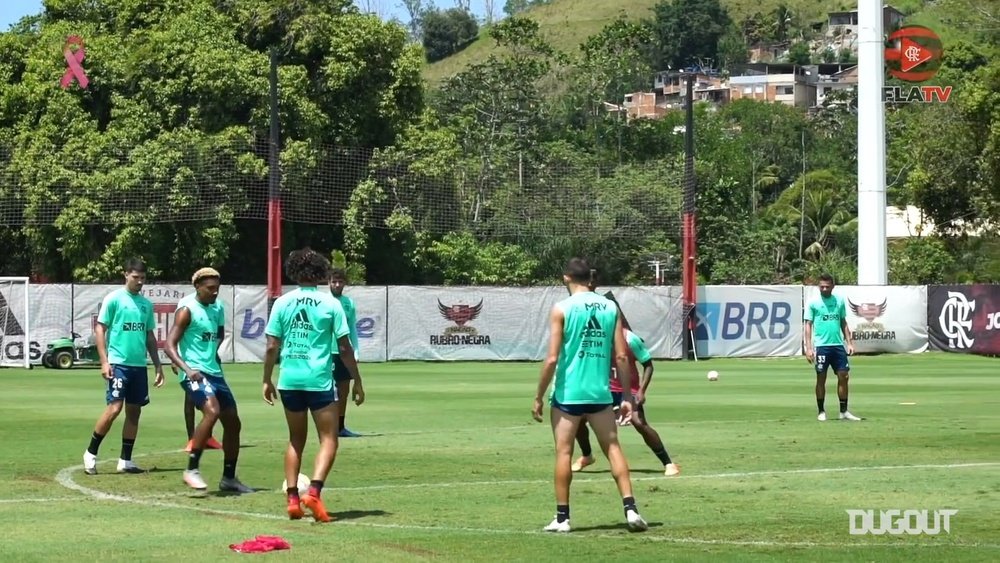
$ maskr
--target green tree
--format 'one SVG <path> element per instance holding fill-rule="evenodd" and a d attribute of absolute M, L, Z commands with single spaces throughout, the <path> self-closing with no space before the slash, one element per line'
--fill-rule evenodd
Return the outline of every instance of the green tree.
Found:
<path fill-rule="evenodd" d="M 954 268 L 955 261 L 943 241 L 936 238 L 925 237 L 907 239 L 889 246 L 889 282 L 894 285 L 914 285 L 937 284 L 946 283 L 949 272 Z"/>
<path fill-rule="evenodd" d="M 665 70 L 669 68 L 680 69 L 696 64 L 718 65 L 718 43 L 725 33 L 731 22 L 728 12 L 718 0 L 662 0 L 654 6 L 654 17 L 650 24 L 656 39 L 656 49 L 653 55 L 653 66 L 659 70 Z"/>
<path fill-rule="evenodd" d="M 479 27 L 475 19 L 468 11 L 458 8 L 443 10 L 433 8 L 424 11 L 421 17 L 422 33 L 422 42 L 428 62 L 435 62 L 459 52 L 478 37 Z"/>

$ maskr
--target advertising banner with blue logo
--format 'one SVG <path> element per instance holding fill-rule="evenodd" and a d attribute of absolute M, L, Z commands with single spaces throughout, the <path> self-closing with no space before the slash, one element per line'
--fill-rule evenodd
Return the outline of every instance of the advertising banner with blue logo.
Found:
<path fill-rule="evenodd" d="M 698 288 L 698 301 L 696 309 L 697 326 L 695 336 L 698 357 L 750 357 L 791 356 L 801 353 L 802 323 L 802 286 L 703 286 Z"/>
<path fill-rule="evenodd" d="M 927 288 L 923 286 L 836 286 L 833 293 L 844 300 L 847 323 L 852 333 L 857 353 L 917 353 L 928 349 L 927 313 Z M 816 286 L 804 287 L 804 308 L 820 297 Z"/>
<path fill-rule="evenodd" d="M 263 360 L 266 343 L 264 332 L 267 319 L 267 292 L 265 286 L 235 286 L 235 309 L 234 320 L 236 335 L 234 342 L 235 362 L 259 362 Z M 357 314 L 357 325 L 360 352 L 359 357 L 361 362 L 380 362 L 386 360 L 386 288 L 382 286 L 373 287 L 363 286 L 348 286 L 343 293 L 354 300 Z M 292 291 L 296 286 L 285 286 L 282 293 Z M 325 286 L 321 286 L 320 291 L 329 291 Z"/>

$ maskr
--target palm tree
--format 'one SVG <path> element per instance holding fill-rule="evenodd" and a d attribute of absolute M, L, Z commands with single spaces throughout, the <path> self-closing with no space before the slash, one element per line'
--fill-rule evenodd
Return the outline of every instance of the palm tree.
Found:
<path fill-rule="evenodd" d="M 809 190 L 803 199 L 804 205 L 779 204 L 774 211 L 794 224 L 802 224 L 804 233 L 803 240 L 813 241 L 807 246 L 800 249 L 800 254 L 814 261 L 818 260 L 829 251 L 835 249 L 845 250 L 843 246 L 846 238 L 857 231 L 857 218 L 839 200 L 835 195 L 826 190 Z"/>

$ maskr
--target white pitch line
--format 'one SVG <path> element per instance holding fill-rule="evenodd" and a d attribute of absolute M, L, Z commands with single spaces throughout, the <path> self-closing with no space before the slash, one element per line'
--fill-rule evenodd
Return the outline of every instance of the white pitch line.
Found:
<path fill-rule="evenodd" d="M 587 534 L 579 537 L 598 537 L 612 539 L 628 538 L 643 541 L 704 545 L 726 545 L 750 547 L 830 547 L 834 548 L 883 547 L 897 548 L 904 547 L 936 547 L 1000 549 L 1000 544 L 923 542 L 852 542 L 848 543 L 756 540 L 731 540 L 660 536 L 653 534 L 631 535 Z M 276 521 L 287 521 L 285 515 L 207 508 L 153 500 L 142 499 L 107 493 L 78 484 L 72 477 L 73 472 L 84 469 L 82 465 L 66 467 L 58 472 L 55 479 L 62 486 L 98 500 L 123 502 L 153 507 L 176 509 L 211 514 L 243 517 Z M 539 530 L 512 530 L 466 527 L 371 523 L 342 521 L 333 524 L 382 529 L 409 530 L 448 533 L 473 533 L 495 535 L 528 535 L 532 536 L 551 535 Z M 971 463 L 965 464 L 909 466 L 879 466 L 880 470 L 897 469 L 973 467 L 1000 465 L 1000 463 Z M 808 471 L 815 472 L 845 471 L 852 468 L 821 468 L 816 470 L 789 470 L 801 472 Z M 787 471 L 757 472 L 748 475 L 788 473 Z"/>
<path fill-rule="evenodd" d="M 87 499 L 80 497 L 63 497 L 43 498 L 32 497 L 28 498 L 14 498 L 0 499 L 0 504 L 16 504 L 39 503 L 66 502 L 79 502 Z"/>
<path fill-rule="evenodd" d="M 928 469 L 945 469 L 999 466 L 1000 462 L 984 462 L 983 463 L 939 464 L 881 466 L 859 466 L 851 467 L 794 469 L 720 473 L 696 475 L 683 475 L 667 478 L 661 475 L 654 476 L 632 477 L 632 481 L 662 481 L 667 482 L 676 480 L 746 478 L 750 477 L 799 474 L 821 474 L 858 471 L 882 471 Z M 388 484 L 348 487 L 328 487 L 332 489 L 342 491 L 357 491 L 430 488 L 448 488 L 470 486 L 517 485 L 551 484 L 551 479 L 531 479 L 524 480 L 463 481 L 457 482 Z M 609 481 L 611 477 L 600 479 L 582 479 L 574 477 L 573 483 L 603 483 Z"/>

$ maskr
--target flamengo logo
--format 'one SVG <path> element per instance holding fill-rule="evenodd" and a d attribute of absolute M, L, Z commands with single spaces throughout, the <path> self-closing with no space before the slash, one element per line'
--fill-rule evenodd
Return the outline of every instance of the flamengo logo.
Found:
<path fill-rule="evenodd" d="M 850 519 L 850 535 L 863 535 L 867 534 L 878 535 L 919 535 L 923 534 L 936 535 L 943 529 L 945 533 L 950 534 L 950 517 L 958 513 L 957 509 L 934 510 L 932 517 L 927 510 L 900 510 L 896 509 L 879 511 L 877 527 L 875 523 L 875 510 L 853 509 L 846 509 Z"/>
<path fill-rule="evenodd" d="M 447 306 L 438 299 L 438 309 L 441 316 L 450 321 L 454 322 L 456 326 L 446 328 L 442 335 L 430 335 L 429 343 L 433 346 L 446 345 L 491 345 L 490 335 L 480 335 L 475 327 L 465 325 L 479 316 L 483 308 L 483 300 L 472 306 L 463 304 Z"/>
<path fill-rule="evenodd" d="M 964 294 L 960 292 L 948 291 L 948 297 L 943 306 L 938 320 L 942 333 L 949 339 L 949 348 L 971 348 L 975 340 L 970 335 L 973 323 L 972 317 L 976 304 L 975 300 L 970 302 Z"/>

